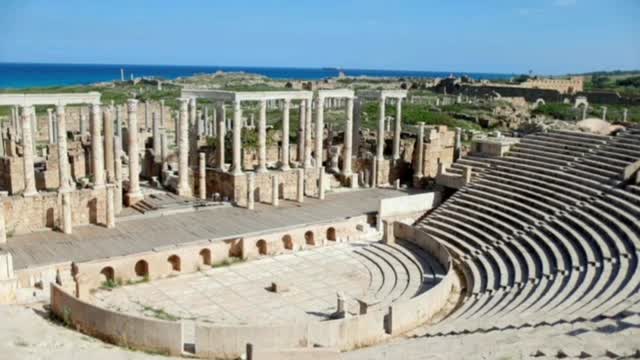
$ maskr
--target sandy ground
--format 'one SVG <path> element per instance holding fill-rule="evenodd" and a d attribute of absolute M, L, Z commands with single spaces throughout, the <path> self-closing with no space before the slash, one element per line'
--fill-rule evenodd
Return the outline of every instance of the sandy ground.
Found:
<path fill-rule="evenodd" d="M 8 305 L 0 305 L 0 359 L 6 360 L 43 359 L 111 360 L 128 359 L 171 359 L 164 356 L 156 356 L 141 352 L 133 352 L 108 344 L 66 328 L 62 325 L 49 319 L 42 303 L 30 306 Z"/>

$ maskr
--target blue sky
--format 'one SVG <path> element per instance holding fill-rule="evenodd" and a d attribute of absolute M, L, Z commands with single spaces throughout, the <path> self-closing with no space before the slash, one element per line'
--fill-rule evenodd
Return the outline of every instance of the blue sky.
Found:
<path fill-rule="evenodd" d="M 0 38 L 0 62 L 51 62 L 96 63 L 321 67 L 331 66 L 352 68 L 484 72 L 555 74 L 616 69 L 640 69 L 640 0 L 341 0 L 255 0 L 215 1 L 193 0 L 174 1 L 164 0 L 1 0 L 0 5 L 0 22 L 3 34 Z"/>

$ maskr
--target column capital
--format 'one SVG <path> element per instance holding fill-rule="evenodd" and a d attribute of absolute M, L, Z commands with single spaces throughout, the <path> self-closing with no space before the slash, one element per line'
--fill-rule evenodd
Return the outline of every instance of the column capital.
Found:
<path fill-rule="evenodd" d="M 47 111 L 49 115 L 51 115 L 53 111 L 53 108 L 47 108 Z"/>
<path fill-rule="evenodd" d="M 128 99 L 127 102 L 127 107 L 129 112 L 133 112 L 137 111 L 137 107 L 139 102 L 137 99 Z"/>
<path fill-rule="evenodd" d="M 90 111 L 95 113 L 100 111 L 101 107 L 102 106 L 98 103 L 94 103 L 90 104 Z"/>

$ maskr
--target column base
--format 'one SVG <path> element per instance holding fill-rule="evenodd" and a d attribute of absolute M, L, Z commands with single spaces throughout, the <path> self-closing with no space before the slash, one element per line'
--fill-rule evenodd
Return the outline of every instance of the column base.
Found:
<path fill-rule="evenodd" d="M 187 187 L 183 188 L 178 188 L 176 192 L 177 194 L 178 195 L 182 197 L 192 197 L 193 195 L 191 188 Z"/>
<path fill-rule="evenodd" d="M 137 193 L 126 193 L 125 196 L 125 203 L 127 206 L 131 206 L 144 199 L 144 195 L 140 192 L 135 192 Z"/>
<path fill-rule="evenodd" d="M 31 197 L 36 196 L 40 193 L 37 191 L 28 191 L 30 192 L 25 192 L 21 195 L 24 197 Z"/>

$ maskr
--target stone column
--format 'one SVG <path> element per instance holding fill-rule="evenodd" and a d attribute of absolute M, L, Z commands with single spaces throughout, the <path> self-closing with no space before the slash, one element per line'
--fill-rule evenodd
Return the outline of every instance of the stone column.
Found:
<path fill-rule="evenodd" d="M 110 183 L 106 188 L 106 222 L 105 226 L 108 228 L 115 228 L 115 216 L 114 193 L 114 186 Z"/>
<path fill-rule="evenodd" d="M 52 114 L 53 109 L 51 108 L 47 108 L 48 118 L 48 136 L 49 144 L 54 144 L 55 142 L 54 128 L 53 119 L 53 112 Z"/>
<path fill-rule="evenodd" d="M 153 146 L 154 162 L 158 163 L 162 161 L 161 158 L 161 149 L 160 126 L 160 122 L 155 111 L 152 114 L 152 128 Z"/>
<path fill-rule="evenodd" d="M 105 184 L 104 165 L 104 160 L 103 143 L 101 131 L 102 117 L 100 106 L 99 104 L 92 104 L 90 110 L 90 126 L 91 134 L 92 172 L 94 180 L 94 189 L 103 188 Z"/>
<path fill-rule="evenodd" d="M 378 163 L 379 159 L 378 158 L 374 156 L 372 163 L 371 178 L 371 186 L 375 189 L 378 185 Z"/>
<path fill-rule="evenodd" d="M 192 191 L 189 182 L 189 133 L 189 99 L 181 98 L 180 101 L 180 124 L 179 135 L 180 133 L 178 148 L 178 177 L 177 194 L 181 196 L 188 197 L 192 196 Z"/>
<path fill-rule="evenodd" d="M 378 161 L 382 161 L 384 158 L 385 130 L 384 132 L 385 120 L 385 101 L 386 101 L 385 97 L 381 97 L 379 105 L 379 117 L 377 139 L 377 147 L 376 156 Z"/>
<path fill-rule="evenodd" d="M 218 127 L 218 111 L 217 107 L 214 107 L 212 113 L 211 135 L 213 137 L 217 137 Z"/>
<path fill-rule="evenodd" d="M 250 210 L 254 210 L 255 206 L 255 200 L 254 196 L 255 186 L 255 173 L 251 172 L 250 172 L 248 173 L 247 174 L 247 208 Z"/>
<path fill-rule="evenodd" d="M 322 167 L 323 161 L 323 146 L 324 124 L 324 106 L 325 98 L 317 98 L 316 115 L 316 134 L 315 145 L 316 163 L 316 167 L 318 168 Z"/>
<path fill-rule="evenodd" d="M 57 123 L 57 132 L 59 172 L 59 192 L 71 191 L 70 167 L 68 157 L 68 153 L 65 110 L 65 106 L 61 104 L 58 104 L 56 109 Z"/>
<path fill-rule="evenodd" d="M 199 168 L 198 166 L 199 172 L 199 198 L 203 200 L 206 199 L 206 160 L 205 153 L 201 152 L 199 154 Z"/>
<path fill-rule="evenodd" d="M 402 107 L 402 98 L 397 98 L 396 107 L 396 112 L 394 132 L 393 145 L 393 156 L 394 162 L 400 158 L 400 147 L 401 129 Z"/>
<path fill-rule="evenodd" d="M 33 106 L 24 106 L 22 109 L 22 128 L 23 136 L 22 140 L 23 144 L 23 160 L 24 182 L 25 186 L 23 194 L 25 196 L 33 196 L 37 194 L 35 177 L 34 160 L 34 146 L 33 132 L 31 127 L 32 125 L 32 115 L 34 110 Z"/>
<path fill-rule="evenodd" d="M 321 201 L 325 199 L 325 179 L 326 181 L 325 171 L 324 167 L 320 167 L 318 171 L 319 176 L 318 177 L 318 197 Z"/>
<path fill-rule="evenodd" d="M 196 126 L 197 116 L 197 103 L 195 98 L 191 98 L 189 101 L 189 120 L 188 120 L 191 125 L 192 126 Z"/>
<path fill-rule="evenodd" d="M 306 108 L 307 112 L 305 118 L 306 123 L 305 136 L 305 149 L 304 168 L 311 168 L 312 166 L 311 156 L 312 152 L 312 100 L 306 100 Z"/>
<path fill-rule="evenodd" d="M 305 156 L 305 143 L 306 111 L 306 100 L 302 100 L 300 103 L 299 112 L 299 129 L 297 147 L 297 158 L 301 165 L 303 164 Z"/>
<path fill-rule="evenodd" d="M 233 124 L 233 160 L 232 169 L 233 175 L 241 175 L 242 173 L 241 145 L 242 116 L 241 101 L 234 101 L 233 106 L 234 111 Z"/>
<path fill-rule="evenodd" d="M 166 128 L 165 117 L 165 101 L 166 100 L 162 99 L 160 101 L 160 127 L 162 128 Z"/>
<path fill-rule="evenodd" d="M 350 177 L 352 173 L 352 151 L 353 131 L 353 122 L 354 98 L 348 98 L 347 101 L 346 111 L 347 113 L 344 136 L 343 157 L 343 176 Z"/>
<path fill-rule="evenodd" d="M 602 116 L 602 120 L 605 120 L 606 122 L 607 109 L 607 108 L 608 107 L 604 106 L 601 108 L 603 109 Z"/>
<path fill-rule="evenodd" d="M 137 113 L 138 101 L 134 99 L 129 99 L 127 104 L 128 108 L 128 146 L 129 168 L 129 188 L 125 198 L 127 205 L 131 206 L 144 198 L 140 188 L 139 179 L 139 175 L 140 171 L 139 164 L 138 137 L 138 126 Z"/>
<path fill-rule="evenodd" d="M 123 196 L 123 190 L 122 157 L 122 149 L 121 145 L 122 141 L 117 135 L 114 139 L 114 169 L 115 195 L 114 199 L 115 205 L 115 213 L 118 214 L 121 212 L 123 203 L 122 194 Z"/>
<path fill-rule="evenodd" d="M 290 123 L 290 106 L 291 104 L 290 99 L 285 99 L 283 108 L 282 139 L 282 151 L 281 170 L 286 171 L 290 169 L 290 164 L 289 166 L 290 158 L 290 142 L 289 144 L 290 136 L 290 131 L 289 127 Z"/>
<path fill-rule="evenodd" d="M 280 206 L 279 205 L 279 179 L 277 174 L 272 175 L 272 205 L 276 207 Z"/>
<path fill-rule="evenodd" d="M 587 114 L 588 110 L 588 105 L 585 104 L 583 107 L 582 116 L 583 121 L 585 119 L 586 119 Z"/>
<path fill-rule="evenodd" d="M 257 170 L 258 173 L 263 173 L 267 171 L 266 160 L 266 116 L 267 118 L 266 112 L 267 108 L 265 100 L 261 100 L 260 103 L 259 119 L 258 130 L 258 156 L 259 162 Z"/>
<path fill-rule="evenodd" d="M 54 144 L 57 144 L 58 142 L 58 119 L 57 114 L 54 113 L 53 116 L 53 133 L 54 137 L 53 140 Z"/>
<path fill-rule="evenodd" d="M 628 109 L 626 108 L 624 108 L 623 113 L 623 122 L 627 122 L 628 113 Z"/>
<path fill-rule="evenodd" d="M 7 240 L 6 235 L 6 227 L 5 216 L 4 205 L 1 197 L 0 199 L 0 244 L 4 244 Z"/>
<path fill-rule="evenodd" d="M 455 130 L 454 154 L 454 161 L 456 161 L 461 158 L 462 146 L 461 138 L 462 134 L 462 129 L 458 127 Z"/>
<path fill-rule="evenodd" d="M 209 115 L 208 106 L 204 106 L 203 113 L 204 120 L 203 125 L 203 132 L 204 132 L 203 136 L 208 137 L 209 135 Z"/>
<path fill-rule="evenodd" d="M 217 158 L 217 166 L 221 171 L 225 171 L 225 139 L 226 131 L 224 111 L 224 105 L 220 104 L 216 110 L 220 113 L 217 116 L 217 128 L 218 126 L 217 137 L 218 139 L 216 152 Z"/>
<path fill-rule="evenodd" d="M 31 114 L 31 121 L 32 141 L 32 145 L 33 153 L 36 154 L 37 144 L 37 137 L 38 133 L 37 124 L 37 116 L 35 107 L 33 107 L 33 110 Z"/>
<path fill-rule="evenodd" d="M 145 101 L 144 104 L 144 111 L 145 115 L 144 120 L 145 118 L 144 127 L 145 131 L 148 131 L 150 128 L 149 106 L 149 105 L 148 101 Z"/>
<path fill-rule="evenodd" d="M 124 119 L 123 113 L 124 111 L 122 104 L 117 106 L 116 117 L 116 134 L 118 141 L 116 148 L 122 151 L 123 147 L 123 144 L 122 123 Z"/>
<path fill-rule="evenodd" d="M 70 197 L 72 192 L 61 192 L 62 202 L 62 230 L 64 234 L 72 234 L 72 216 L 71 201 Z"/>
<path fill-rule="evenodd" d="M 304 184 L 305 178 L 304 173 L 304 169 L 300 168 L 297 171 L 297 202 L 302 203 L 304 202 Z"/>
<path fill-rule="evenodd" d="M 416 169 L 414 175 L 417 179 L 421 179 L 424 175 L 423 171 L 424 157 L 424 123 L 419 123 L 419 129 L 416 146 L 417 150 L 416 165 Z"/>
<path fill-rule="evenodd" d="M 196 135 L 199 137 L 204 135 L 204 122 L 202 116 L 202 112 L 201 110 L 197 110 L 196 113 Z"/>
<path fill-rule="evenodd" d="M 110 106 L 103 114 L 104 126 L 104 151 L 105 155 L 104 159 L 106 166 L 106 175 L 108 183 L 113 183 L 115 179 L 115 165 L 114 158 L 115 150 L 113 122 L 113 117 L 114 107 Z"/>

